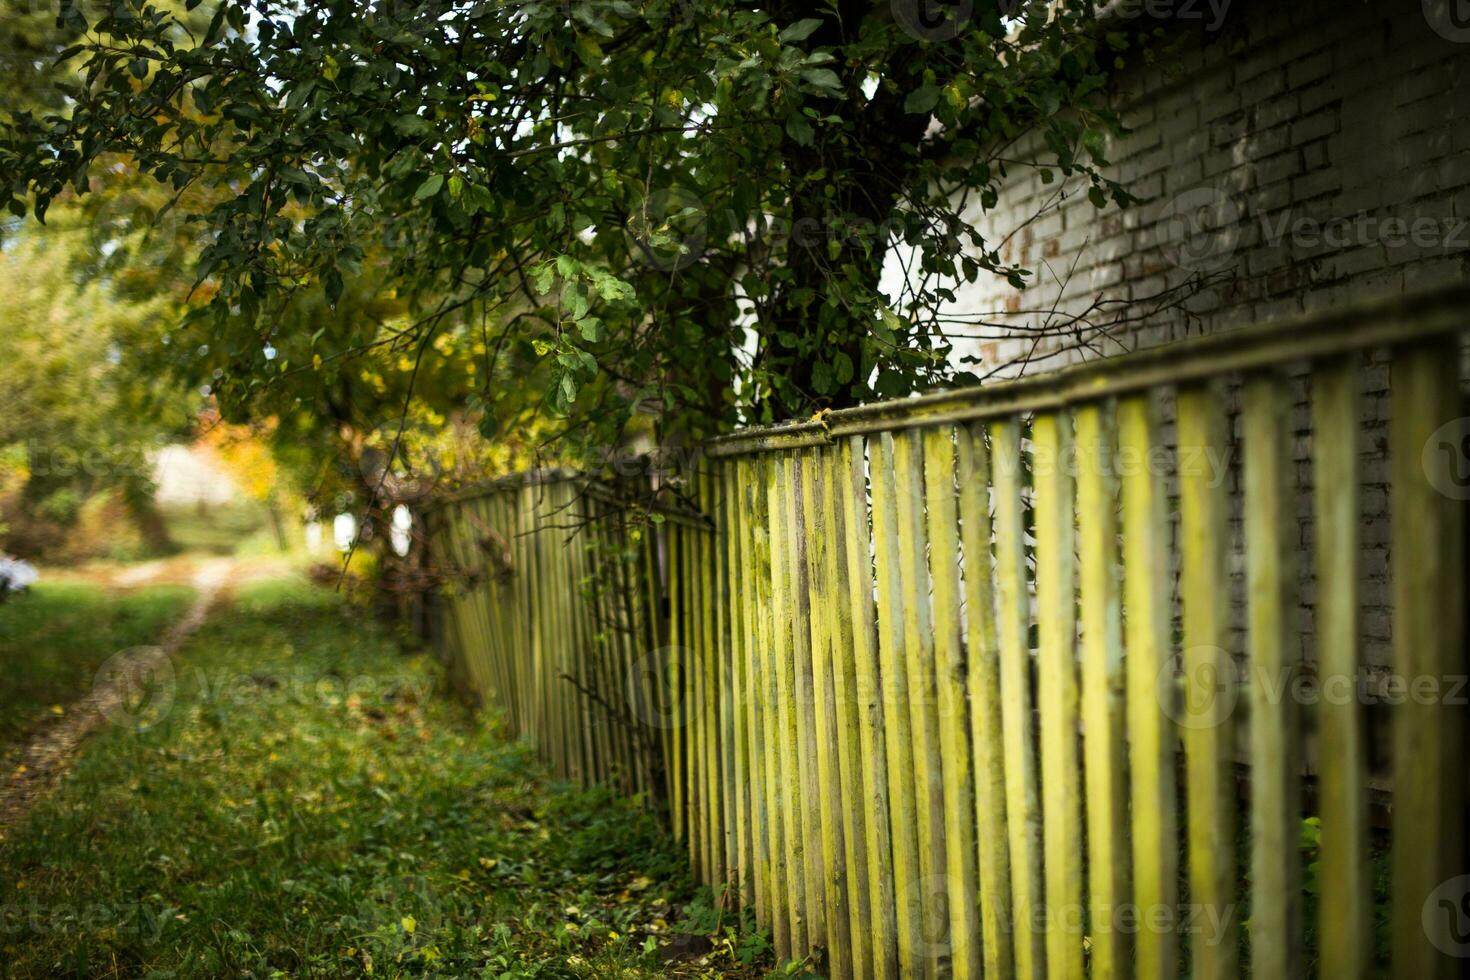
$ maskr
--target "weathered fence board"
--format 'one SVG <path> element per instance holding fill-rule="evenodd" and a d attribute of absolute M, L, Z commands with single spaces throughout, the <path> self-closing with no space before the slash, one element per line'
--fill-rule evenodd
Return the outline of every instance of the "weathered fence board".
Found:
<path fill-rule="evenodd" d="M 1323 692 L 1355 691 L 1358 677 L 1359 453 L 1356 422 L 1359 376 L 1352 358 L 1340 357 L 1324 362 L 1313 375 L 1313 457 L 1317 592 L 1316 615 L 1320 648 L 1319 681 Z M 1323 976 L 1360 980 L 1372 973 L 1372 946 L 1367 774 L 1368 768 L 1365 709 L 1357 698 L 1327 696 L 1319 707 L 1319 805 L 1321 813 L 1321 891 L 1332 898 L 1323 904 L 1320 927 Z"/>
<path fill-rule="evenodd" d="M 1464 707 L 1451 699 L 1466 671 L 1462 447 L 1459 340 L 1470 298 L 1464 290 L 1325 314 L 1013 383 L 834 412 L 822 419 L 717 438 L 690 469 L 622 487 L 563 472 L 529 474 L 438 502 L 429 512 L 434 557 L 452 581 L 441 604 L 454 677 L 536 745 L 558 777 L 613 786 L 656 807 L 719 902 L 754 915 L 782 957 L 819 956 L 829 977 L 1287 977 L 1450 976 L 1467 947 L 1453 917 L 1464 850 Z M 1390 456 L 1394 675 L 1410 694 L 1388 705 L 1392 841 L 1371 828 L 1368 725 L 1359 634 L 1360 362 L 1370 347 L 1391 364 Z M 1299 841 L 1305 816 L 1320 819 L 1315 923 L 1308 921 Z M 1310 377 L 1310 432 L 1293 431 L 1291 377 Z M 1375 909 L 1374 864 L 1391 869 L 1392 909 Z M 1313 514 L 1312 549 L 1302 550 L 1297 514 Z M 1316 642 L 1303 646 L 1302 604 L 1313 616 Z"/>
<path fill-rule="evenodd" d="M 1149 394 L 1124 397 L 1119 404 L 1120 456 L 1135 463 L 1122 474 L 1122 525 L 1126 616 L 1125 657 L 1127 720 L 1132 799 L 1132 840 L 1134 903 L 1139 910 L 1177 910 L 1179 847 L 1174 731 L 1160 696 L 1161 677 L 1172 677 L 1169 597 L 1171 589 L 1168 555 L 1166 505 L 1162 474 L 1145 463 L 1162 446 L 1157 404 Z M 1141 978 L 1173 978 L 1179 974 L 1178 934 L 1170 927 L 1137 931 L 1137 976 Z"/>
<path fill-rule="evenodd" d="M 1181 575 L 1183 687 L 1175 718 L 1182 728 L 1186 760 L 1186 795 L 1190 904 L 1213 922 L 1226 922 L 1235 905 L 1238 879 L 1236 797 L 1234 766 L 1234 715 L 1238 684 L 1228 638 L 1230 546 L 1227 541 L 1228 488 L 1214 476 L 1206 461 L 1222 456 L 1226 448 L 1226 421 L 1222 390 L 1214 383 L 1194 383 L 1180 388 L 1177 399 Z M 1193 975 L 1204 980 L 1233 980 L 1237 975 L 1237 942 L 1231 928 L 1208 933 L 1196 931 L 1189 934 Z"/>
<path fill-rule="evenodd" d="M 1125 682 L 1123 667 L 1121 568 L 1118 547 L 1118 490 L 1115 425 L 1111 415 L 1114 406 L 1094 403 L 1080 407 L 1074 415 L 1077 452 L 1077 497 L 1081 648 L 1081 700 L 1086 785 L 1089 909 L 1092 939 L 1091 974 L 1097 980 L 1121 980 L 1129 975 L 1127 935 L 1115 920 L 1117 912 L 1129 899 L 1128 806 L 1124 704 Z"/>

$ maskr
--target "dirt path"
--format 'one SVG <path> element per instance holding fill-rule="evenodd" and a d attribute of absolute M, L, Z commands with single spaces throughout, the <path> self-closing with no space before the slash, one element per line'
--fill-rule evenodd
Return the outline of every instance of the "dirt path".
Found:
<path fill-rule="evenodd" d="M 64 721 L 39 733 L 22 751 L 21 762 L 0 787 L 0 837 L 23 820 L 36 800 L 64 774 L 87 736 L 109 720 L 124 722 L 131 716 L 130 697 L 146 691 L 163 675 L 172 676 L 170 658 L 200 627 L 227 590 L 239 581 L 238 563 L 226 558 L 204 560 L 195 566 L 186 581 L 197 591 L 197 598 L 184 616 L 163 635 L 156 646 L 138 647 L 115 654 L 98 671 L 91 691 L 64 712 Z"/>

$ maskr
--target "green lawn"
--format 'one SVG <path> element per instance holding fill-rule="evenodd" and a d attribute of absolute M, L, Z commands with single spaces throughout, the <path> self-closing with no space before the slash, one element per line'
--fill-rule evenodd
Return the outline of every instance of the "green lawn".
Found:
<path fill-rule="evenodd" d="M 99 666 L 114 653 L 133 647 L 156 642 L 169 625 L 182 615 L 194 595 L 188 587 L 160 586 L 110 594 L 99 587 L 77 584 L 49 584 L 42 582 L 27 593 L 0 604 L 0 763 L 11 762 L 17 742 L 53 715 L 53 706 L 63 708 L 89 689 Z"/>
<path fill-rule="evenodd" d="M 641 810 L 607 795 L 550 784 L 530 754 L 438 693 L 440 673 L 429 654 L 404 655 L 395 639 L 329 593 L 294 584 L 274 583 L 245 589 L 235 606 L 217 614 L 174 660 L 178 687 L 170 707 L 144 730 L 108 729 L 88 743 L 73 773 L 0 851 L 0 960 L 17 976 L 353 976 L 534 977 L 761 976 L 772 966 L 764 936 L 732 930 L 690 885 L 682 854 Z"/>

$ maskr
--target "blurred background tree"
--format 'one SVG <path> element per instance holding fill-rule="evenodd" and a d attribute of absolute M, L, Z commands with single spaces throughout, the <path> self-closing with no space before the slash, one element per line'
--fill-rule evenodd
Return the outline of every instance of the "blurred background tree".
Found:
<path fill-rule="evenodd" d="M 78 278 L 77 256 L 92 249 L 92 224 L 76 212 L 60 215 L 50 230 L 21 234 L 0 256 L 0 280 L 5 283 L 7 302 L 0 305 L 0 387 L 6 407 L 0 414 L 0 514 L 8 530 L 5 547 L 20 554 L 135 554 L 163 550 L 170 542 L 152 502 L 151 455 L 165 443 L 187 435 L 201 398 L 152 373 L 142 353 L 157 345 L 176 313 L 166 298 L 121 300 L 103 278 Z"/>

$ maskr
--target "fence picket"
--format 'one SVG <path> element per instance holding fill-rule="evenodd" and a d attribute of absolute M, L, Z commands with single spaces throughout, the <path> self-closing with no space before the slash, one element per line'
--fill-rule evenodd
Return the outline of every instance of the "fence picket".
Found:
<path fill-rule="evenodd" d="M 700 751 L 696 766 L 701 784 L 701 851 L 705 883 L 716 889 L 721 883 L 722 836 L 720 832 L 719 767 L 719 748 L 714 736 L 718 719 L 718 678 L 715 613 L 717 605 L 718 578 L 716 568 L 717 545 L 714 533 L 714 504 L 709 473 L 701 469 L 696 480 L 698 507 L 705 520 L 699 534 L 699 587 L 696 597 L 698 611 L 697 638 L 700 702 L 698 721 Z"/>
<path fill-rule="evenodd" d="M 751 850 L 751 812 L 746 703 L 748 696 L 746 674 L 746 646 L 748 642 L 747 581 L 742 582 L 742 574 L 748 566 L 748 527 L 742 520 L 740 481 L 745 460 L 735 460 L 724 465 L 724 491 L 721 521 L 725 534 L 727 605 L 730 627 L 728 633 L 730 690 L 726 705 L 727 729 L 730 733 L 727 796 L 732 802 L 734 846 L 730 860 L 737 908 L 751 907 L 754 900 L 753 872 Z"/>
<path fill-rule="evenodd" d="M 684 678 L 686 609 L 685 586 L 688 577 L 683 545 L 688 529 L 681 522 L 668 525 L 667 542 L 669 557 L 669 635 L 667 688 L 670 693 L 668 722 L 670 735 L 669 781 L 671 786 L 670 805 L 670 820 L 672 835 L 676 841 L 682 841 L 687 831 L 684 758 L 689 704 Z"/>
<path fill-rule="evenodd" d="M 1300 742 L 1294 694 L 1300 671 L 1298 631 L 1293 623 L 1296 543 L 1289 532 L 1295 522 L 1284 378 L 1266 373 L 1248 381 L 1245 391 L 1243 438 L 1247 447 L 1244 464 L 1246 553 L 1249 602 L 1250 674 L 1251 828 L 1251 969 L 1254 977 L 1291 979 L 1300 975 L 1301 921 L 1298 840 L 1300 833 Z"/>
<path fill-rule="evenodd" d="M 1352 360 L 1341 358 L 1320 366 L 1313 377 L 1313 473 L 1316 534 L 1316 613 L 1321 691 L 1347 691 L 1348 697 L 1325 696 L 1319 704 L 1321 849 L 1321 975 L 1360 980 L 1370 975 L 1373 963 L 1368 845 L 1367 757 L 1364 709 L 1356 693 L 1360 671 L 1358 641 L 1358 522 L 1357 373 Z"/>
<path fill-rule="evenodd" d="M 830 576 L 833 524 L 823 491 L 824 474 L 816 452 L 804 454 L 800 489 L 803 539 L 807 542 L 807 602 L 812 685 L 812 716 L 815 732 L 816 791 L 819 804 L 821 876 L 826 914 L 825 944 L 829 951 L 829 974 L 846 980 L 854 975 L 850 951 L 854 949 L 847 892 L 847 851 L 841 814 L 846 801 L 841 792 L 837 705 L 835 697 L 836 682 L 832 674 L 832 650 L 835 628 L 832 612 L 834 584 Z"/>
<path fill-rule="evenodd" d="M 818 779 L 816 752 L 817 729 L 814 715 L 813 654 L 809 624 L 811 618 L 808 597 L 808 558 L 809 538 L 804 532 L 805 526 L 801 488 L 805 460 L 802 452 L 789 455 L 783 494 L 790 547 L 786 548 L 792 616 L 791 624 L 793 700 L 798 788 L 797 794 L 805 875 L 805 913 L 809 945 L 825 947 L 827 943 L 826 914 L 826 890 L 824 882 L 820 787 Z"/>
<path fill-rule="evenodd" d="M 1045 864 L 1047 975 L 1055 980 L 1080 980 L 1084 975 L 1083 815 L 1078 737 L 1079 705 L 1076 657 L 1076 602 L 1073 481 L 1070 472 L 1072 439 L 1069 414 L 1047 413 L 1036 416 L 1033 425 L 1033 476 L 1035 491 L 1036 588 L 1039 650 L 1037 665 L 1042 797 L 1045 841 L 1067 843 L 1052 847 Z"/>
<path fill-rule="evenodd" d="M 798 943 L 799 930 L 795 928 L 789 853 L 786 840 L 786 798 L 784 732 L 781 721 L 778 647 L 779 620 L 777 574 L 782 565 L 779 543 L 780 508 L 774 506 L 777 459 L 764 459 L 759 462 L 758 514 L 764 521 L 765 530 L 758 568 L 762 590 L 762 608 L 758 666 L 763 699 L 762 724 L 764 735 L 760 750 L 766 789 L 767 831 L 773 943 L 779 957 L 787 960 L 793 956 Z"/>
<path fill-rule="evenodd" d="M 686 614 L 688 618 L 686 656 L 690 710 L 686 727 L 686 755 L 689 843 L 692 866 L 700 883 L 712 884 L 709 861 L 708 818 L 705 786 L 706 760 L 704 735 L 706 706 L 705 686 L 707 678 L 705 667 L 704 624 L 708 594 L 708 562 L 706 556 L 707 532 L 701 521 L 690 529 L 686 545 L 691 573 L 686 594 Z M 691 491 L 696 509 L 702 513 L 701 487 L 696 473 Z"/>
<path fill-rule="evenodd" d="M 747 755 L 750 765 L 751 812 L 753 819 L 751 850 L 756 921 L 774 930 L 779 918 L 774 910 L 772 871 L 774 860 L 771 844 L 767 789 L 768 740 L 765 727 L 769 701 L 763 685 L 768 675 L 763 658 L 770 648 L 766 638 L 769 629 L 768 600 L 769 567 L 764 499 L 763 460 L 743 456 L 739 462 L 747 551 L 740 578 L 745 596 L 745 630 L 747 641 L 744 650 L 745 674 L 748 680 L 744 702 L 747 730 Z"/>
<path fill-rule="evenodd" d="M 932 583 L 934 670 L 937 686 L 938 739 L 935 743 L 942 770 L 950 971 L 957 980 L 982 977 L 977 857 L 974 776 L 963 647 L 959 582 L 958 523 L 956 505 L 955 431 L 951 426 L 926 429 L 923 439 L 925 501 L 930 545 L 929 570 Z"/>
<path fill-rule="evenodd" d="M 1160 700 L 1160 678 L 1170 669 L 1168 532 L 1162 476 L 1151 465 L 1161 444 L 1157 407 L 1150 395 L 1136 395 L 1119 400 L 1119 460 L 1128 462 L 1122 480 L 1125 603 L 1127 611 L 1125 634 L 1126 719 L 1128 732 L 1134 873 L 1134 902 L 1142 918 L 1160 910 L 1170 917 L 1178 910 L 1178 823 L 1175 768 L 1175 732 Z M 1141 980 L 1174 980 L 1179 974 L 1178 934 L 1171 922 L 1158 929 L 1155 919 L 1141 918 L 1137 935 L 1136 976 Z"/>
<path fill-rule="evenodd" d="M 1042 870 L 1042 823 L 1035 750 L 1031 735 L 1033 724 L 1032 664 L 1022 481 L 1023 459 L 1019 421 L 1009 418 L 991 425 L 992 471 L 995 505 L 997 616 L 1003 745 L 1006 762 L 1007 829 L 1010 855 L 1014 967 L 1019 977 L 1045 976 L 1045 932 L 1034 927 L 1044 901 Z"/>
<path fill-rule="evenodd" d="M 842 822 L 844 877 L 852 974 L 861 980 L 874 976 L 872 947 L 880 941 L 869 885 L 866 823 L 876 816 L 867 812 L 873 801 L 863 793 L 864 764 L 861 747 L 861 719 L 856 662 L 858 639 L 854 637 L 847 552 L 849 538 L 843 497 L 847 484 L 839 448 L 818 451 L 814 460 L 819 501 L 816 505 L 825 518 L 824 574 L 827 584 L 826 602 L 830 641 L 828 648 L 837 772 L 838 817 Z"/>
<path fill-rule="evenodd" d="M 901 971 L 906 978 L 920 976 L 924 971 L 922 924 L 912 899 L 921 885 L 920 840 L 913 779 L 914 767 L 906 668 L 904 661 L 903 601 L 899 575 L 902 562 L 898 544 L 898 504 L 893 438 L 885 435 L 869 442 L 875 570 L 877 587 L 877 626 L 879 661 L 879 679 L 884 710 L 895 910 Z"/>
<path fill-rule="evenodd" d="M 1087 821 L 1088 892 L 1092 942 L 1091 964 L 1093 980 L 1121 980 L 1128 975 L 1128 931 L 1117 918 L 1129 901 L 1130 850 L 1126 834 L 1128 826 L 1124 715 L 1125 680 L 1121 628 L 1121 570 L 1118 551 L 1118 487 L 1116 435 L 1111 414 L 1096 402 L 1079 408 L 1073 417 L 1077 452 L 1078 573 L 1081 637 L 1081 702 Z"/>
<path fill-rule="evenodd" d="M 992 532 L 988 497 L 991 480 L 988 448 L 982 427 L 959 431 L 957 439 L 965 594 L 968 622 L 967 670 L 974 765 L 980 912 L 984 975 L 988 977 L 1011 977 L 1014 963 L 1011 941 L 1012 908 L 999 654 L 996 632 Z"/>
<path fill-rule="evenodd" d="M 1467 888 L 1464 875 L 1464 793 L 1465 707 L 1448 696 L 1466 676 L 1465 626 L 1464 503 L 1448 493 L 1462 487 L 1463 435 L 1445 435 L 1439 428 L 1462 414 L 1457 371 L 1459 350 L 1448 342 L 1400 348 L 1393 366 L 1390 431 L 1394 670 L 1403 683 L 1419 687 L 1393 708 L 1394 839 L 1391 967 L 1395 978 L 1430 980 L 1459 975 L 1467 945 L 1462 927 Z"/>
<path fill-rule="evenodd" d="M 799 719 L 794 703 L 796 688 L 793 642 L 794 625 L 793 578 L 794 557 L 790 553 L 790 456 L 784 454 L 772 461 L 769 501 L 773 595 L 772 608 L 776 722 L 773 745 L 780 747 L 776 781 L 781 809 L 781 852 L 785 863 L 785 907 L 790 925 L 790 956 L 805 957 L 809 951 L 805 841 L 798 761 Z"/>
<path fill-rule="evenodd" d="M 884 979 L 901 977 L 901 936 L 895 897 L 895 876 L 889 870 L 900 850 L 894 845 L 892 831 L 895 802 L 889 788 L 889 773 L 887 708 L 880 668 L 880 647 L 877 630 L 864 439 L 855 437 L 840 444 L 839 476 L 845 475 L 840 492 L 842 497 L 846 569 L 852 618 L 855 697 L 860 706 L 859 723 L 863 798 L 870 802 L 869 818 L 864 823 L 868 878 L 867 895 L 872 907 L 873 976 Z"/>
<path fill-rule="evenodd" d="M 1184 689 L 1175 717 L 1183 729 L 1185 747 L 1191 905 L 1213 923 L 1232 923 L 1238 873 L 1235 810 L 1233 711 L 1238 695 L 1235 662 L 1228 647 L 1229 577 L 1230 548 L 1226 525 L 1228 498 L 1223 476 L 1212 468 L 1211 460 L 1225 459 L 1225 418 L 1220 390 L 1210 385 L 1183 386 L 1177 395 Z M 1193 973 L 1202 980 L 1234 980 L 1237 976 L 1237 941 L 1232 928 L 1192 930 L 1190 947 Z"/>
<path fill-rule="evenodd" d="M 926 558 L 927 536 L 925 527 L 922 443 L 917 429 L 897 432 L 892 443 L 895 485 L 903 505 L 898 508 L 898 581 L 900 589 L 904 652 L 900 669 L 906 673 L 914 794 L 919 846 L 919 882 L 909 898 L 924 946 L 923 959 L 926 976 L 936 977 L 947 968 L 950 940 L 947 908 L 946 851 L 942 770 L 932 748 L 940 744 L 933 630 L 929 599 L 930 583 Z"/>

